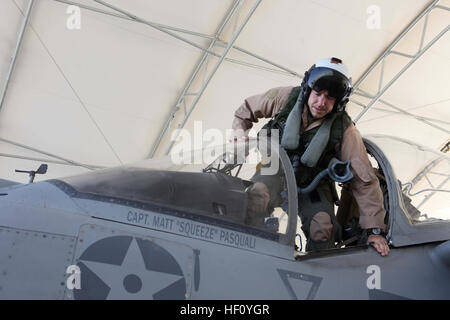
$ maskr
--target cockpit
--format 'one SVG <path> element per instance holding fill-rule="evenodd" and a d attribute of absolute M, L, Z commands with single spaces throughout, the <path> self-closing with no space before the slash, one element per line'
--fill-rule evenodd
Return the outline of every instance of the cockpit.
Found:
<path fill-rule="evenodd" d="M 150 210 L 220 226 L 273 239 L 282 243 L 301 247 L 305 240 L 300 228 L 301 222 L 297 215 L 297 196 L 298 190 L 290 161 L 285 152 L 276 148 L 271 149 L 261 145 L 257 140 L 251 140 L 246 143 L 221 145 L 191 152 L 175 154 L 156 159 L 152 159 L 116 168 L 100 170 L 87 174 L 60 179 L 81 195 L 91 195 L 131 206 L 149 206 Z M 411 160 L 404 164 L 384 155 L 391 151 L 388 147 L 400 143 L 394 148 L 399 148 L 404 143 L 384 137 L 373 136 L 370 141 L 366 140 L 371 161 L 378 174 L 384 195 L 385 207 L 389 215 L 386 219 L 386 223 L 391 230 L 395 208 L 392 195 L 400 190 L 403 195 L 400 199 L 403 205 L 405 218 L 412 224 L 438 219 L 449 221 L 450 214 L 448 208 L 442 206 L 442 196 L 449 196 L 444 190 L 449 183 L 449 160 L 447 156 L 434 153 L 414 147 L 415 151 L 423 155 L 413 164 L 422 168 L 421 170 L 410 168 L 402 171 L 402 167 L 413 165 Z M 276 181 L 267 185 L 271 187 L 265 190 L 259 183 L 261 176 Z M 418 172 L 415 177 L 405 178 L 401 172 Z M 392 185 L 392 178 L 398 170 L 398 180 Z M 434 198 L 442 207 L 433 207 Z M 342 183 L 336 183 L 339 195 L 341 189 Z M 373 150 L 372 146 L 387 146 L 382 150 L 377 147 Z M 428 181 L 432 187 L 421 186 Z M 300 240 L 295 237 L 300 234 Z M 338 208 L 338 215 L 342 215 Z"/>
<path fill-rule="evenodd" d="M 185 217 L 211 224 L 228 226 L 234 229 L 257 234 L 271 233 L 271 239 L 275 235 L 285 237 L 290 224 L 295 228 L 297 215 L 293 215 L 293 221 L 289 224 L 289 203 L 296 205 L 296 198 L 287 191 L 295 192 L 295 182 L 293 176 L 286 177 L 284 166 L 289 164 L 288 159 L 282 160 L 275 150 L 269 155 L 261 153 L 261 146 L 255 141 L 238 145 L 226 145 L 207 148 L 187 153 L 171 155 L 161 158 L 143 161 L 136 164 L 115 168 L 100 170 L 87 174 L 60 179 L 76 190 L 78 196 L 87 195 L 115 199 L 128 205 L 147 204 L 151 210 Z M 276 190 L 267 190 L 276 201 L 262 199 L 255 187 L 256 182 L 254 178 L 256 171 L 260 174 L 281 178 Z M 291 186 L 287 187 L 290 180 Z M 290 233 L 296 233 L 294 229 Z"/>

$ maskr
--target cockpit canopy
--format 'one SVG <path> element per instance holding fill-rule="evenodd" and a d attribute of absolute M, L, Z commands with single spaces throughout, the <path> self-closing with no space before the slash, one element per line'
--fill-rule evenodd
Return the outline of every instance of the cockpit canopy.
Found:
<path fill-rule="evenodd" d="M 262 172 L 269 175 L 285 176 L 282 162 L 276 149 L 269 154 L 260 152 L 261 147 L 255 139 L 247 143 L 233 145 L 230 150 L 230 145 L 214 147 L 192 152 L 143 161 L 136 164 L 101 170 L 86 174 L 60 179 L 76 191 L 80 196 L 89 195 L 125 201 L 129 204 L 140 203 L 151 205 L 153 210 L 169 210 L 190 216 L 207 217 L 229 225 L 230 223 L 258 229 L 264 232 L 286 235 L 288 223 L 289 202 L 287 181 L 291 180 L 292 192 L 296 192 L 294 176 L 282 179 L 284 185 L 276 193 L 283 193 L 283 206 L 272 207 L 254 213 L 254 209 L 259 195 L 252 190 L 255 172 Z M 295 227 L 297 218 L 295 214 L 291 223 Z M 291 199 L 297 199 L 294 193 Z"/>
<path fill-rule="evenodd" d="M 296 233 L 300 232 L 297 225 L 297 188 L 290 161 L 282 148 L 263 149 L 256 139 L 246 143 L 217 146 L 187 153 L 171 155 L 162 158 L 146 160 L 136 164 L 101 170 L 86 174 L 60 179 L 81 194 L 103 197 L 125 201 L 128 205 L 135 203 L 149 204 L 161 211 L 170 210 L 182 214 L 189 214 L 191 218 L 200 217 L 207 217 L 221 224 L 243 226 L 278 235 L 287 243 L 292 243 Z M 450 213 L 448 197 L 450 190 L 450 158 L 445 154 L 420 147 L 413 143 L 388 136 L 372 135 L 365 140 L 373 166 L 386 176 L 386 180 L 390 181 L 389 195 L 385 199 L 385 205 L 389 215 L 388 227 L 396 245 L 404 245 L 436 239 L 445 238 L 446 227 L 428 226 L 444 222 L 448 225 L 450 221 Z M 268 193 L 280 195 L 277 202 L 260 211 L 256 209 L 264 199 L 253 187 L 256 182 L 256 173 L 264 171 L 264 175 L 281 177 L 282 185 Z M 420 231 L 414 230 L 415 225 L 419 226 L 426 225 Z M 375 146 L 380 152 L 370 152 Z"/>
<path fill-rule="evenodd" d="M 244 223 L 247 204 L 246 188 L 249 184 L 238 178 L 220 173 L 184 172 L 138 168 L 134 167 L 120 167 L 115 169 L 105 170 L 88 175 L 78 176 L 64 179 L 64 181 L 80 192 L 158 205 L 198 214 L 215 216 L 219 217 L 224 216 L 228 220 L 240 223 Z"/>

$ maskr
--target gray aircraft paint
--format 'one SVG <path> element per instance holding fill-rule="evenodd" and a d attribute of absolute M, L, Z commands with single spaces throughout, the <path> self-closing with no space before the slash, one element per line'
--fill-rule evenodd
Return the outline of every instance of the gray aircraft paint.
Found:
<path fill-rule="evenodd" d="M 75 242 L 75 238 L 66 235 L 47 233 L 20 229 L 0 227 L 0 299 L 62 299 L 64 296 L 64 292 L 66 284 L 66 269 L 71 263 L 74 252 Z"/>
<path fill-rule="evenodd" d="M 419 244 L 417 239 L 424 239 L 424 234 L 414 235 L 422 229 L 411 226 L 410 245 L 394 245 L 388 257 L 381 257 L 372 247 L 352 247 L 316 253 L 294 254 L 293 244 L 284 244 L 281 240 L 259 237 L 240 228 L 239 232 L 255 239 L 254 246 L 235 246 L 206 237 L 205 227 L 216 228 L 220 231 L 237 231 L 219 223 L 211 224 L 192 220 L 187 212 L 185 217 L 137 208 L 115 200 L 108 202 L 91 199 L 73 198 L 53 183 L 41 182 L 0 189 L 8 195 L 0 196 L 0 297 L 4 299 L 19 298 L 23 299 L 132 298 L 169 298 L 204 299 L 410 299 L 450 299 L 450 280 L 448 222 L 433 224 L 436 234 Z M 94 283 L 92 287 L 70 290 L 66 288 L 66 268 L 71 265 L 78 265 L 82 271 L 80 279 Z M 161 273 L 154 286 L 147 287 L 146 276 L 125 269 L 115 283 L 111 283 L 118 271 L 141 260 L 141 272 Z M 368 268 L 374 265 L 379 267 L 381 288 L 369 290 L 367 283 L 369 277 Z M 391 228 L 393 237 L 405 230 L 397 227 L 395 216 L 404 215 L 402 207 L 393 203 L 391 207 Z M 199 231 L 191 235 L 176 230 L 177 222 L 191 223 Z M 159 216 L 159 223 L 147 227 L 144 214 L 149 220 Z M 393 182 L 388 193 L 398 192 L 398 187 Z M 156 261 L 157 251 L 162 259 L 161 264 L 144 261 Z M 117 288 L 113 295 L 109 295 L 110 288 Z M 128 252 L 133 259 L 126 260 Z"/>
<path fill-rule="evenodd" d="M 119 230 L 91 224 L 81 226 L 77 243 L 75 261 L 81 270 L 81 290 L 67 290 L 65 298 L 85 299 L 185 299 L 191 290 L 194 265 L 193 249 L 183 244 L 141 235 L 127 233 Z"/>

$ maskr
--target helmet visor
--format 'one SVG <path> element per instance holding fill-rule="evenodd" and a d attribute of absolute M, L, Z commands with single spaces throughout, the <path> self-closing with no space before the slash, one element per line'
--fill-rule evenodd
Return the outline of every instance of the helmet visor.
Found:
<path fill-rule="evenodd" d="M 319 67 L 313 69 L 310 73 L 308 81 L 308 86 L 315 91 L 319 92 L 324 90 L 328 90 L 328 95 L 339 100 L 343 98 L 348 92 L 351 85 L 350 81 L 341 73 L 335 70 L 329 68 Z"/>

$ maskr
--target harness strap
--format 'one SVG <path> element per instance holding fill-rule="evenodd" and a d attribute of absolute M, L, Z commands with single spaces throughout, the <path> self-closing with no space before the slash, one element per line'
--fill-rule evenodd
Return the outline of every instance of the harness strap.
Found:
<path fill-rule="evenodd" d="M 301 115 L 303 110 L 303 106 L 301 103 L 302 98 L 302 94 L 299 94 L 297 100 L 286 121 L 286 123 L 281 141 L 281 146 L 286 149 L 290 150 L 294 150 L 298 148 L 299 144 L 300 137 Z"/>
<path fill-rule="evenodd" d="M 316 166 L 329 141 L 330 137 L 331 129 L 333 123 L 338 113 L 334 113 L 324 121 L 321 125 L 319 129 L 314 136 L 306 150 L 301 158 L 301 162 L 306 166 L 311 168 Z"/>

